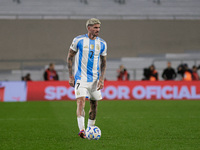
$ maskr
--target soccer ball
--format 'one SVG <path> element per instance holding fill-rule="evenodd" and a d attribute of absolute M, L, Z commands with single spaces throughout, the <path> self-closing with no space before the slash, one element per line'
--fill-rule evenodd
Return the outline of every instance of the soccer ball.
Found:
<path fill-rule="evenodd" d="M 99 127 L 95 126 L 89 126 L 88 128 L 87 126 L 86 133 L 86 138 L 90 140 L 96 140 L 100 139 L 101 135 L 101 131 Z"/>

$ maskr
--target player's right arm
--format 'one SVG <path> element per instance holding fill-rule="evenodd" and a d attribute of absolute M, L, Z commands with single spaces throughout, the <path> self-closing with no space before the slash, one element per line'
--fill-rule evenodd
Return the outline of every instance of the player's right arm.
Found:
<path fill-rule="evenodd" d="M 75 81 L 72 70 L 73 60 L 73 59 L 77 52 L 76 52 L 70 48 L 68 54 L 67 58 L 67 62 L 69 74 L 69 82 L 70 86 L 74 87 L 74 81 Z"/>

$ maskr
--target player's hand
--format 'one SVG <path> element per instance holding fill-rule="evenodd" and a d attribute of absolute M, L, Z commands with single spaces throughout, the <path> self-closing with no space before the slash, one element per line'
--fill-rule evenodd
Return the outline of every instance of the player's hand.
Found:
<path fill-rule="evenodd" d="M 70 76 L 72 77 L 69 77 L 69 82 L 70 86 L 74 87 L 74 85 L 75 81 L 74 76 Z"/>
<path fill-rule="evenodd" d="M 103 89 L 104 85 L 104 80 L 100 78 L 97 86 L 97 90 Z"/>

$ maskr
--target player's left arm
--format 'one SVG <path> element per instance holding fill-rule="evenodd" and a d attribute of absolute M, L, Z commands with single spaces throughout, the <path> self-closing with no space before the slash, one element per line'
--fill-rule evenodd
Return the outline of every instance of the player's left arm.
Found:
<path fill-rule="evenodd" d="M 99 80 L 98 85 L 97 88 L 98 86 L 97 90 L 103 89 L 104 85 L 104 81 L 106 68 L 106 56 L 100 56 L 101 61 L 101 65 L 100 70 L 101 68 L 101 74 Z"/>

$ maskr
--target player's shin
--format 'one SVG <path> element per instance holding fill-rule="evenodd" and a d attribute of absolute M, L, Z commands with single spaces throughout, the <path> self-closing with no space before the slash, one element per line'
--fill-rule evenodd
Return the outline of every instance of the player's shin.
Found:
<path fill-rule="evenodd" d="M 77 100 L 77 118 L 78 126 L 80 131 L 83 130 L 85 131 L 85 113 L 84 109 L 85 105 L 85 100 L 82 98 L 78 99 Z"/>

